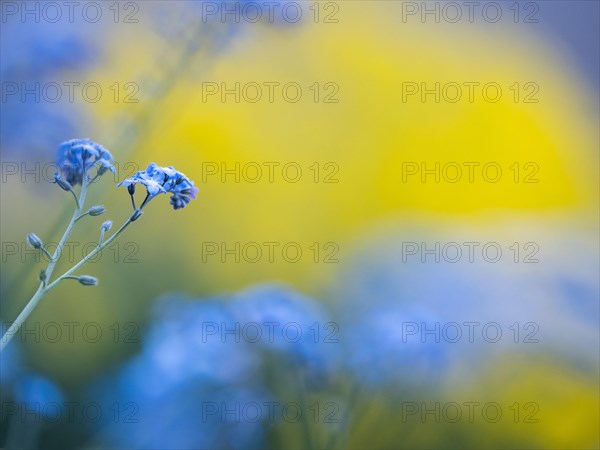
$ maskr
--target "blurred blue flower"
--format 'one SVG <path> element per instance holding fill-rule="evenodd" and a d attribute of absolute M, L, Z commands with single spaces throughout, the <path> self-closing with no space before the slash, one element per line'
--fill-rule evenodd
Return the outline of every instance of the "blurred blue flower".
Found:
<path fill-rule="evenodd" d="M 82 139 L 73 139 L 62 143 L 58 149 L 57 162 L 67 182 L 72 186 L 83 183 L 84 177 L 88 175 L 91 168 L 97 167 L 97 175 L 100 176 L 108 170 L 115 174 L 115 169 L 112 163 L 114 159 L 110 152 L 101 145 L 92 141 L 87 138 Z"/>
<path fill-rule="evenodd" d="M 345 367 L 354 378 L 370 386 L 376 386 L 387 383 L 400 382 L 407 384 L 413 384 L 423 381 L 428 383 L 440 380 L 444 375 L 449 359 L 448 344 L 436 336 L 435 324 L 440 322 L 439 318 L 424 308 L 416 308 L 402 303 L 390 304 L 377 305 L 355 322 L 346 324 L 343 335 L 347 350 L 344 362 Z"/>
<path fill-rule="evenodd" d="M 580 367 L 597 367 L 599 319 L 598 296 L 600 291 L 598 278 L 597 237 L 562 232 L 558 230 L 541 233 L 537 228 L 535 245 L 539 248 L 539 263 L 515 263 L 513 254 L 508 249 L 515 243 L 511 237 L 501 242 L 496 232 L 496 242 L 477 229 L 470 229 L 462 223 L 453 233 L 447 223 L 445 232 L 404 230 L 400 240 L 397 230 L 370 241 L 340 273 L 338 287 L 334 293 L 336 313 L 347 347 L 345 360 L 358 370 L 363 362 L 364 372 L 353 371 L 364 381 L 373 384 L 386 380 L 385 372 L 378 377 L 369 375 L 371 366 L 379 366 L 393 377 L 406 376 L 434 385 L 443 377 L 457 376 L 463 379 L 489 363 L 492 358 L 504 353 L 551 354 L 575 362 Z M 449 262 L 430 253 L 425 259 L 419 254 L 406 258 L 404 243 L 427 242 L 430 250 L 434 242 L 457 242 L 457 235 L 470 237 L 464 240 L 480 245 L 471 262 L 465 249 L 461 261 Z M 506 250 L 502 258 L 492 263 L 482 257 L 481 249 L 486 242 L 493 242 Z M 518 223 L 517 227 L 521 233 L 527 224 Z"/>
<path fill-rule="evenodd" d="M 19 378 L 14 387 L 14 396 L 15 400 L 23 405 L 22 409 L 38 411 L 42 414 L 48 414 L 47 419 L 52 420 L 56 418 L 53 414 L 61 414 L 62 404 L 64 401 L 64 396 L 62 391 L 55 383 L 44 377 L 37 375 L 27 375 Z M 50 406 L 55 405 L 55 407 Z"/>
<path fill-rule="evenodd" d="M 227 309 L 224 302 L 216 300 L 198 301 L 181 296 L 167 296 L 158 300 L 153 312 L 153 320 L 145 336 L 141 353 L 99 383 L 91 394 L 95 400 L 100 398 L 109 403 L 117 402 L 136 410 L 135 421 L 106 421 L 103 428 L 103 439 L 117 447 L 156 448 L 257 448 L 263 445 L 264 434 L 260 421 L 254 422 L 248 420 L 232 421 L 230 415 L 206 414 L 209 402 L 211 412 L 216 405 L 234 409 L 252 402 L 262 403 L 269 398 L 256 379 L 256 361 L 247 344 L 224 338 L 218 329 L 235 329 L 234 317 Z"/>
<path fill-rule="evenodd" d="M 335 345 L 322 344 L 326 333 L 315 335 L 316 326 L 326 324 L 327 316 L 317 302 L 284 286 L 263 284 L 246 290 L 229 297 L 198 300 L 180 295 L 170 295 L 160 298 L 154 307 L 151 322 L 143 340 L 141 352 L 122 366 L 99 381 L 89 394 L 95 400 L 100 399 L 108 405 L 117 403 L 135 413 L 132 421 L 106 419 L 101 426 L 103 443 L 122 448 L 263 448 L 268 428 L 282 416 L 273 417 L 273 401 L 278 402 L 272 393 L 297 381 L 292 375 L 307 369 L 320 374 L 326 368 L 330 368 Z M 273 386 L 265 371 L 265 361 L 271 357 L 277 358 L 278 376 L 283 383 Z M 269 324 L 275 333 L 268 334 L 264 324 Z M 266 331 L 257 338 L 256 329 L 261 328 Z M 254 327 L 251 333 L 247 327 L 249 323 Z"/>
<path fill-rule="evenodd" d="M 0 397 L 3 402 L 18 402 L 18 410 L 36 411 L 39 415 L 35 420 L 41 419 L 56 420 L 56 414 L 61 414 L 64 399 L 64 394 L 57 384 L 45 377 L 30 370 L 24 362 L 19 343 L 14 341 L 0 353 Z"/>
<path fill-rule="evenodd" d="M 75 22 L 69 23 L 64 22 L 51 23 L 47 21 L 19 20 L 7 20 L 3 25 L 2 37 L 3 36 L 1 71 L 7 78 L 28 79 L 33 76 L 40 77 L 54 74 L 58 71 L 65 69 L 77 69 L 91 62 L 95 54 L 90 45 L 91 41 L 85 39 L 85 31 L 84 24 Z M 3 38 L 11 40 L 7 41 Z"/>
<path fill-rule="evenodd" d="M 208 3 L 200 2 L 194 2 L 203 23 L 214 22 L 234 24 L 249 24 L 262 23 L 270 25 L 289 26 L 300 23 L 305 12 L 300 3 L 289 0 L 277 0 L 273 1 L 265 0 L 227 0 L 220 2 L 212 2 Z"/>
<path fill-rule="evenodd" d="M 224 335 L 225 330 L 235 329 L 235 318 L 222 301 L 216 300 L 195 301 L 184 297 L 166 297 L 158 300 L 154 314 L 156 320 L 151 327 L 144 342 L 143 355 L 162 374 L 164 381 L 179 382 L 190 378 L 194 378 L 214 383 L 233 383 L 246 381 L 253 374 L 256 362 L 245 343 L 236 341 Z"/>
<path fill-rule="evenodd" d="M 79 71 L 91 65 L 97 57 L 96 37 L 100 34 L 100 24 L 85 24 L 80 21 L 68 22 L 68 16 L 55 23 L 42 20 L 37 22 L 33 20 L 22 21 L 13 17 L 0 27 L 0 78 L 3 82 L 2 114 L 0 116 L 0 143 L 5 158 L 8 153 L 13 158 L 18 155 L 23 159 L 33 158 L 36 154 L 41 156 L 44 161 L 50 162 L 54 143 L 69 135 L 77 134 L 76 130 L 81 127 L 86 116 L 81 105 L 63 100 L 55 103 L 44 99 L 41 94 L 47 85 L 59 86 L 64 95 L 68 88 L 63 84 L 68 71 Z"/>
<path fill-rule="evenodd" d="M 240 329 L 254 328 L 252 332 L 247 332 L 246 339 L 254 339 L 256 332 L 262 333 L 253 345 L 262 351 L 266 350 L 285 358 L 308 371 L 312 375 L 323 375 L 334 369 L 339 348 L 338 325 L 330 320 L 324 309 L 318 302 L 283 285 L 261 284 L 250 288 L 234 295 L 230 306 L 240 324 Z"/>
<path fill-rule="evenodd" d="M 116 448 L 175 449 L 193 449 L 226 448 L 239 449 L 264 448 L 266 435 L 262 420 L 257 421 L 245 411 L 249 405 L 260 405 L 269 401 L 269 397 L 260 392 L 239 388 L 228 388 L 206 384 L 189 382 L 173 386 L 158 397 L 139 396 L 135 385 L 138 381 L 137 375 L 132 374 L 128 382 L 110 386 L 109 382 L 94 390 L 90 399 L 96 402 L 100 399 L 107 409 L 117 404 L 121 410 L 117 421 L 114 416 L 104 417 L 100 424 L 101 430 L 101 441 L 104 446 Z"/>

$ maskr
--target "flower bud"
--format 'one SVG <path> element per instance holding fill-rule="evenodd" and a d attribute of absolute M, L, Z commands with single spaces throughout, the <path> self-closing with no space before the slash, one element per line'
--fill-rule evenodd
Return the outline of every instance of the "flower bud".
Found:
<path fill-rule="evenodd" d="M 39 237 L 33 233 L 31 233 L 27 235 L 27 240 L 28 242 L 33 248 L 38 249 L 42 248 L 43 244 L 43 243 Z"/>
<path fill-rule="evenodd" d="M 67 191 L 71 191 L 72 187 L 70 183 L 65 180 L 61 178 L 60 174 L 57 171 L 54 176 L 54 183 L 58 184 L 63 190 Z"/>
<path fill-rule="evenodd" d="M 130 195 L 134 195 L 135 191 L 135 184 L 129 184 L 131 185 L 127 186 L 128 192 Z"/>
<path fill-rule="evenodd" d="M 47 278 L 47 275 L 45 270 L 41 270 L 39 274 L 39 280 L 43 282 L 45 282 Z"/>
<path fill-rule="evenodd" d="M 90 216 L 98 216 L 104 213 L 105 211 L 105 209 L 103 205 L 97 205 L 92 207 L 91 207 L 88 212 Z"/>
<path fill-rule="evenodd" d="M 79 283 L 85 286 L 94 286 L 98 284 L 98 282 L 97 278 L 85 275 L 78 277 L 78 279 Z"/>
<path fill-rule="evenodd" d="M 101 176 L 108 171 L 108 168 L 106 166 L 102 165 L 97 169 L 97 176 Z"/>
<path fill-rule="evenodd" d="M 110 220 L 106 220 L 108 221 L 103 222 L 101 226 L 101 230 L 105 232 L 109 231 L 112 227 L 112 221 Z"/>

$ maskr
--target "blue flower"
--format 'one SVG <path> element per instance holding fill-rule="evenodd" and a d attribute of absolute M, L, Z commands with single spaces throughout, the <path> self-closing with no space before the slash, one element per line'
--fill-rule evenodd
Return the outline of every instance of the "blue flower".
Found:
<path fill-rule="evenodd" d="M 400 381 L 411 385 L 434 380 L 439 381 L 444 375 L 449 362 L 449 344 L 436 338 L 435 333 L 431 331 L 441 321 L 434 313 L 424 308 L 415 307 L 400 303 L 394 304 L 379 304 L 354 323 L 344 324 L 344 341 L 347 345 L 347 353 L 344 363 L 351 374 L 362 383 L 370 387 Z"/>
<path fill-rule="evenodd" d="M 165 167 L 158 166 L 157 164 L 151 162 L 145 171 L 139 171 L 133 176 L 122 181 L 116 186 L 123 186 L 128 187 L 129 193 L 133 195 L 135 185 L 140 184 L 146 187 L 147 196 L 140 208 L 141 209 L 153 198 L 159 194 L 172 193 L 170 202 L 175 210 L 183 208 L 189 203 L 191 199 L 195 199 L 196 195 L 199 190 L 188 177 L 175 169 L 171 166 Z"/>
<path fill-rule="evenodd" d="M 155 312 L 156 320 L 146 336 L 143 354 L 157 371 L 161 372 L 163 385 L 168 381 L 174 383 L 193 378 L 215 383 L 222 382 L 229 384 L 245 380 L 254 370 L 255 362 L 246 344 L 237 342 L 230 336 L 224 338 L 220 332 L 224 329 L 235 330 L 235 317 L 226 307 L 224 302 L 213 300 L 196 301 L 179 296 L 169 296 L 159 300 Z"/>
<path fill-rule="evenodd" d="M 64 397 L 62 390 L 52 380 L 32 371 L 27 365 L 21 347 L 15 338 L 0 354 L 0 394 L 0 399 L 4 402 L 8 400 L 18 402 L 21 410 L 39 411 L 44 419 L 56 420 L 56 413 L 60 411 Z M 60 404 L 57 409 L 51 404 Z M 0 323 L 4 331 L 5 324 Z"/>
<path fill-rule="evenodd" d="M 100 176 L 107 171 L 115 172 L 114 166 L 112 165 L 113 157 L 110 152 L 101 145 L 94 142 L 86 138 L 84 139 L 72 139 L 61 144 L 58 150 L 57 162 L 67 182 L 71 185 L 81 184 L 90 169 L 96 166 L 97 170 L 96 176 Z"/>
<path fill-rule="evenodd" d="M 152 372 L 152 368 L 135 359 L 136 367 L 130 365 L 116 375 L 103 379 L 89 394 L 89 402 L 101 402 L 102 409 L 108 411 L 117 404 L 121 410 L 121 418 L 117 421 L 109 414 L 102 415 L 100 422 L 94 425 L 102 448 L 206 449 L 215 448 L 244 449 L 265 448 L 267 430 L 263 423 L 267 415 L 264 403 L 273 400 L 262 390 L 212 385 L 196 381 L 169 386 L 158 396 L 146 395 L 137 385 L 152 377 L 157 384 L 161 383 L 160 374 Z M 258 405 L 262 412 L 259 420 L 254 422 L 253 405 Z"/>
<path fill-rule="evenodd" d="M 41 411 L 44 416 L 50 420 L 56 420 L 56 414 L 59 414 L 64 400 L 64 396 L 60 388 L 52 381 L 44 377 L 37 375 L 26 375 L 17 381 L 14 388 L 14 394 L 15 400 L 26 406 L 27 410 L 36 410 Z M 50 407 L 53 405 L 57 407 Z"/>
<path fill-rule="evenodd" d="M 256 327 L 262 330 L 262 335 L 256 342 L 257 350 L 263 350 L 294 363 L 296 368 L 302 368 L 311 378 L 330 373 L 334 367 L 335 357 L 339 352 L 338 328 L 337 323 L 331 321 L 319 303 L 310 297 L 301 294 L 283 285 L 261 284 L 250 288 L 235 295 L 231 302 L 231 308 L 240 323 L 241 329 Z"/>
<path fill-rule="evenodd" d="M 89 118 L 86 106 L 79 102 L 59 101 L 55 103 L 43 100 L 45 86 L 54 85 L 62 91 L 63 100 L 66 93 L 68 81 L 83 76 L 79 73 L 99 60 L 100 52 L 98 35 L 105 32 L 105 27 L 101 23 L 95 24 L 94 33 L 90 33 L 88 23 L 80 20 L 69 22 L 69 14 L 63 14 L 58 23 L 50 23 L 45 20 L 20 20 L 20 15 L 3 17 L 1 41 L 11 44 L 2 46 L 2 56 L 0 60 L 0 78 L 7 95 L 3 99 L 0 117 L 0 140 L 3 156 L 10 155 L 12 161 L 18 160 L 31 161 L 39 160 L 52 161 L 55 142 L 59 142 L 66 135 L 76 135 L 85 125 Z"/>
<path fill-rule="evenodd" d="M 225 302 L 210 299 L 201 301 L 177 295 L 171 295 L 158 300 L 153 312 L 153 320 L 143 340 L 141 353 L 132 358 L 116 371 L 103 378 L 90 392 L 90 398 L 104 402 L 108 408 L 116 402 L 127 409 L 127 419 L 116 422 L 108 415 L 101 424 L 101 438 L 104 444 L 120 448 L 162 448 L 166 449 L 201 448 L 264 448 L 265 429 L 260 421 L 254 421 L 244 415 L 245 406 L 251 404 L 261 405 L 272 399 L 257 379 L 255 357 L 248 344 L 238 342 L 231 336 L 224 338 L 219 329 L 235 330 L 235 318 L 228 309 Z M 240 413 L 227 414 L 223 411 L 240 409 Z"/>

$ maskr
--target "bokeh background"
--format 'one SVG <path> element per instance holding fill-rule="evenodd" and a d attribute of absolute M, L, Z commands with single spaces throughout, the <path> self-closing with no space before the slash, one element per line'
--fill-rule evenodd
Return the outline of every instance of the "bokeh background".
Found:
<path fill-rule="evenodd" d="M 340 1 L 274 2 L 272 17 L 266 3 L 157 1 L 82 3 L 71 12 L 62 2 L 3 2 L 0 35 L 1 118 L 1 321 L 11 323 L 36 289 L 38 271 L 46 265 L 23 241 L 29 231 L 49 242 L 56 242 L 73 206 L 70 197 L 51 183 L 56 148 L 67 139 L 89 136 L 114 154 L 118 173 L 105 175 L 91 190 L 89 204 L 104 203 L 108 217 L 118 224 L 130 215 L 129 195 L 115 184 L 152 161 L 184 171 L 200 188 L 199 198 L 182 211 L 172 211 L 165 197 L 156 199 L 113 248 L 82 272 L 101 279 L 96 288 L 64 283 L 45 299 L 1 357 L 1 443 L 12 448 L 599 448 L 599 245 L 598 236 L 599 2 L 591 1 L 479 2 L 471 15 L 465 2 Z M 501 85 L 502 98 L 491 103 L 476 88 L 473 100 L 448 101 L 444 95 L 406 95 L 406 86 L 464 83 Z M 72 237 L 71 265 L 96 241 L 101 220 L 87 218 Z M 275 339 L 252 339 L 247 324 L 279 323 Z M 406 174 L 407 163 L 440 169 L 440 177 Z M 263 96 L 253 103 L 254 88 L 221 96 L 222 86 L 262 86 Z M 503 169 L 497 182 L 490 182 L 480 170 L 488 162 Z M 296 103 L 286 98 L 280 85 L 299 85 L 303 94 Z M 279 333 L 289 323 L 303 332 L 297 340 Z M 472 183 L 463 163 L 477 163 Z M 454 162 L 466 170 L 452 183 Z M 264 83 L 275 83 L 272 102 Z"/>

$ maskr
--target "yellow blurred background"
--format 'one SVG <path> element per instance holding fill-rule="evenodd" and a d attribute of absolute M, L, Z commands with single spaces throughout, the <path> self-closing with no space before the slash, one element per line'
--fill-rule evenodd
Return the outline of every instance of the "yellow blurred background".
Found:
<path fill-rule="evenodd" d="M 281 281 L 328 304 L 345 302 L 336 296 L 348 267 L 361 260 L 365 248 L 400 240 L 417 229 L 434 237 L 465 229 L 465 240 L 472 238 L 512 242 L 551 238 L 541 249 L 539 272 L 560 266 L 574 236 L 583 242 L 568 258 L 597 294 L 598 280 L 593 268 L 577 268 L 578 260 L 598 262 L 598 92 L 541 24 L 516 23 L 508 18 L 497 23 L 450 23 L 401 19 L 403 2 L 338 1 L 337 23 L 314 23 L 308 9 L 304 21 L 294 25 L 251 24 L 202 26 L 180 3 L 142 2 L 137 25 L 112 24 L 101 43 L 103 57 L 83 71 L 62 73 L 63 77 L 102 84 L 139 82 L 138 103 L 115 102 L 111 95 L 84 106 L 89 118 L 74 137 L 89 137 L 109 148 L 118 164 L 117 178 L 105 177 L 92 189 L 90 205 L 101 201 L 116 225 L 128 217 L 130 205 L 126 190 L 113 185 L 151 162 L 174 166 L 197 182 L 199 198 L 183 211 L 171 211 L 165 198 L 157 198 L 121 239 L 117 260 L 113 251 L 83 271 L 101 279 L 95 290 L 63 285 L 44 300 L 31 319 L 41 321 L 96 321 L 107 326 L 115 321 L 145 323 L 149 305 L 163 292 L 182 291 L 198 297 L 231 293 L 258 282 Z M 485 448 L 592 448 L 598 445 L 598 359 L 587 360 L 591 369 L 582 371 L 545 350 L 532 359 L 509 351 L 478 371 L 477 382 L 446 381 L 448 401 L 489 397 L 508 403 L 532 399 L 540 404 L 539 423 L 531 426 L 509 421 L 462 429 L 445 424 L 412 430 L 402 445 L 414 448 L 444 448 L 453 434 L 458 445 Z M 58 238 L 44 235 L 69 200 L 58 190 L 12 178 L 2 185 L 2 242 L 21 242 L 30 230 L 49 240 Z M 114 343 L 54 345 L 43 343 L 25 345 L 31 365 L 76 390 L 99 372 L 137 351 Z M 421 101 L 420 93 L 403 98 L 407 84 L 464 83 L 498 83 L 503 95 L 496 103 L 486 101 L 477 88 L 474 101 L 435 102 L 433 94 Z M 385 432 L 398 426 L 397 411 L 374 401 L 373 413 L 351 433 L 351 448 L 397 448 L 394 435 Z M 278 87 L 272 103 L 264 96 L 256 103 L 206 93 L 215 86 L 297 82 L 302 88 L 302 98 L 294 103 L 285 100 Z M 8 256 L 2 265 L 4 321 L 13 319 L 35 288 L 38 264 L 21 286 L 9 285 L 24 264 Z M 430 175 L 423 184 L 420 172 L 403 180 L 406 163 L 461 167 L 476 162 L 474 183 L 468 181 L 466 169 L 456 183 Z M 222 248 L 233 248 L 255 242 L 264 252 L 258 263 L 223 255 Z M 507 280 L 539 275 L 519 266 L 513 278 L 495 277 L 493 270 L 485 281 L 491 291 Z M 165 8 L 174 13 L 173 35 L 159 33 L 154 24 Z M 298 262 L 287 262 L 280 250 L 285 243 L 294 243 L 304 251 Z M 502 168 L 498 182 L 487 182 L 480 168 L 489 162 Z M 97 225 L 93 220 L 80 225 L 74 240 L 95 236 Z M 289 182 L 282 168 L 290 163 L 303 170 L 298 182 Z M 273 261 L 268 261 L 266 243 L 279 243 Z M 219 33 L 231 33 L 224 44 L 211 46 Z M 523 102 L 534 83 L 536 104 Z M 258 165 L 264 170 L 258 182 L 250 182 Z M 266 163 L 274 167 L 274 182 L 268 181 Z M 222 168 L 238 169 L 239 182 Z M 535 166 L 534 183 L 523 182 Z M 335 263 L 323 262 L 333 248 Z M 576 342 L 580 345 L 598 348 L 598 342 Z M 314 262 L 314 243 L 321 253 Z M 135 264 L 124 260 L 130 251 Z M 319 90 L 319 102 L 315 100 L 315 82 Z"/>

